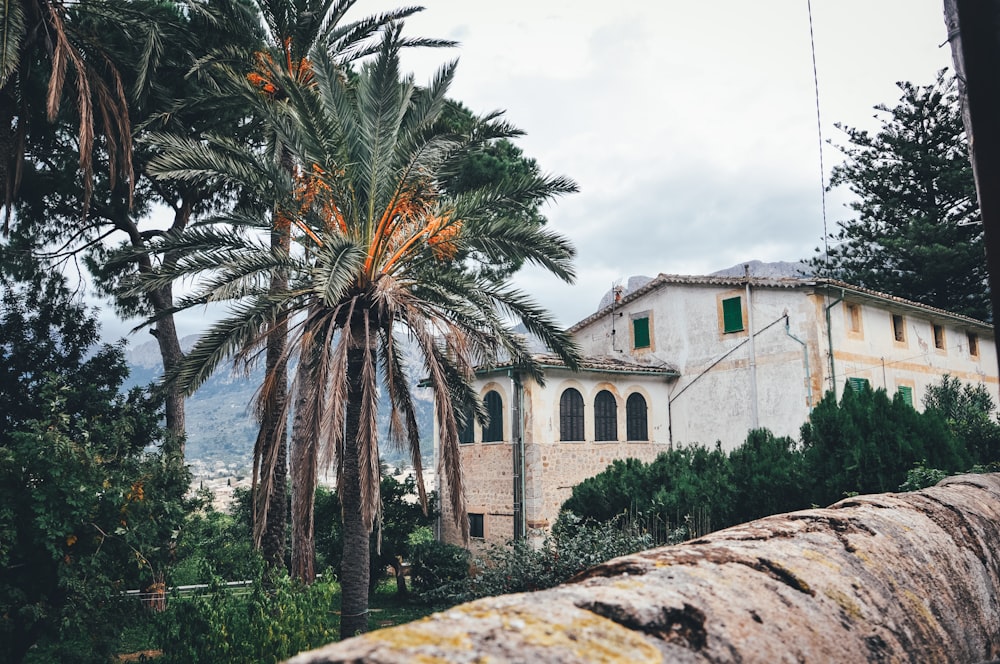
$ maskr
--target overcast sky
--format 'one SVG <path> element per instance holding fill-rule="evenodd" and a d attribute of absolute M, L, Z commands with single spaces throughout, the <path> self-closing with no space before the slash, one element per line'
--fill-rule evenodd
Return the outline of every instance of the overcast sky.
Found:
<path fill-rule="evenodd" d="M 423 84 L 443 61 L 460 59 L 452 94 L 476 112 L 505 109 L 508 119 L 528 133 L 517 144 L 546 171 L 576 179 L 581 190 L 544 210 L 551 226 L 572 239 L 578 251 L 578 279 L 573 287 L 527 269 L 516 279 L 567 326 L 594 312 L 603 293 L 632 274 L 705 274 L 750 260 L 789 261 L 812 257 L 823 236 L 819 158 L 807 0 L 718 0 L 714 2 L 667 0 L 621 0 L 611 3 L 588 0 L 422 0 L 426 10 L 406 22 L 407 34 L 458 40 L 460 47 L 406 52 L 403 65 Z M 940 0 L 812 0 L 824 139 L 844 143 L 836 123 L 875 129 L 873 105 L 898 101 L 897 81 L 930 84 L 939 68 L 951 66 Z M 846 191 L 827 194 L 828 227 L 848 215 Z M 359 0 L 357 16 L 401 5 L 397 0 Z M 181 334 L 196 333 L 205 322 L 188 316 L 180 321 Z M 824 146 L 826 171 L 841 160 L 838 150 Z"/>

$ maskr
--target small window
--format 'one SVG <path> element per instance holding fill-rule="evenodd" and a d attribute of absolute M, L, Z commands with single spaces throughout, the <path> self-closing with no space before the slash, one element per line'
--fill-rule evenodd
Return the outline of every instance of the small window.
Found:
<path fill-rule="evenodd" d="M 934 345 L 936 349 L 943 350 L 946 348 L 945 343 L 945 339 L 944 326 L 937 324 L 932 324 L 933 332 Z"/>
<path fill-rule="evenodd" d="M 978 334 L 971 332 L 967 332 L 968 345 L 969 349 L 969 353 L 971 357 L 979 357 L 979 353 Z"/>
<path fill-rule="evenodd" d="M 473 410 L 470 408 L 464 412 L 464 424 L 459 432 L 459 442 L 465 444 L 474 443 L 475 439 L 474 424 L 475 418 Z"/>
<path fill-rule="evenodd" d="M 613 394 L 607 390 L 603 390 L 596 395 L 594 407 L 595 429 L 595 440 L 600 441 L 613 441 L 618 439 L 617 430 L 617 403 Z"/>
<path fill-rule="evenodd" d="M 723 320 L 723 329 L 725 333 L 744 331 L 741 297 L 738 296 L 722 300 Z"/>
<path fill-rule="evenodd" d="M 899 343 L 905 343 L 906 339 L 905 330 L 905 321 L 903 316 L 898 314 L 892 314 L 892 328 L 894 340 Z"/>
<path fill-rule="evenodd" d="M 909 386 L 900 386 L 896 389 L 900 399 L 909 406 L 913 408 L 913 388 Z"/>
<path fill-rule="evenodd" d="M 650 328 L 648 315 L 632 319 L 633 331 L 633 349 L 649 348 L 651 344 L 650 339 Z"/>
<path fill-rule="evenodd" d="M 484 404 L 488 414 L 489 422 L 483 431 L 483 442 L 495 442 L 503 440 L 503 410 L 502 399 L 499 393 L 495 391 L 489 391 L 484 398 Z"/>
<path fill-rule="evenodd" d="M 647 423 L 647 408 L 645 399 L 641 394 L 633 393 L 628 398 L 626 402 L 627 441 L 641 441 L 648 440 Z"/>
<path fill-rule="evenodd" d="M 584 403 L 581 393 L 573 388 L 568 388 L 562 394 L 560 400 L 560 441 L 584 441 Z"/>
<path fill-rule="evenodd" d="M 849 377 L 848 380 L 848 384 L 851 390 L 857 393 L 860 393 L 868 389 L 870 389 L 868 380 L 864 378 Z"/>
<path fill-rule="evenodd" d="M 469 536 L 472 538 L 477 538 L 481 539 L 484 538 L 484 514 L 480 513 L 468 513 L 469 521 Z"/>
<path fill-rule="evenodd" d="M 852 333 L 860 333 L 862 330 L 861 315 L 861 308 L 860 304 L 854 303 L 846 303 L 849 329 Z"/>

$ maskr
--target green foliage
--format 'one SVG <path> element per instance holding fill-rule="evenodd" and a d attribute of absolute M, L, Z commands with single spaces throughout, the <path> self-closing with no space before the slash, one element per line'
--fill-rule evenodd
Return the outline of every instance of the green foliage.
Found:
<path fill-rule="evenodd" d="M 933 467 L 954 471 L 971 466 L 971 460 L 965 449 L 964 442 L 955 438 L 935 412 L 919 413 L 909 406 L 898 396 L 890 401 L 885 391 L 866 388 L 861 392 L 846 388 L 839 405 L 830 392 L 814 409 L 809 423 L 803 426 L 801 434 L 806 466 L 811 479 L 810 502 L 823 505 L 835 502 L 848 493 L 876 493 L 896 490 L 905 480 L 907 473 L 916 462 L 924 460 Z"/>
<path fill-rule="evenodd" d="M 849 205 L 856 215 L 854 219 L 838 222 L 839 230 L 831 235 L 828 255 L 814 258 L 811 265 L 820 274 L 984 320 L 991 320 L 983 238 L 973 175 L 954 81 L 942 70 L 933 84 L 927 86 L 899 83 L 902 95 L 896 107 L 876 106 L 882 125 L 877 134 L 839 125 L 851 144 L 842 148 L 847 160 L 833 169 L 830 187 L 847 186 L 857 199 Z"/>
<path fill-rule="evenodd" d="M 398 594 L 407 593 L 401 562 L 411 557 L 411 535 L 419 529 L 425 529 L 433 523 L 437 515 L 436 506 L 436 496 L 433 492 L 428 496 L 429 508 L 426 515 L 418 501 L 416 482 L 412 475 L 406 476 L 402 482 L 389 475 L 383 475 L 381 481 L 382 515 L 376 531 L 371 540 L 370 561 L 370 592 L 374 590 L 390 568 L 394 569 Z M 336 494 L 323 487 L 318 487 L 316 492 L 315 517 L 317 564 L 321 567 L 330 567 L 339 577 L 342 560 L 343 536 L 340 502 Z"/>
<path fill-rule="evenodd" d="M 997 418 L 996 407 L 985 385 L 962 384 L 958 378 L 951 376 L 944 376 L 940 384 L 929 387 L 924 398 L 925 411 L 933 411 L 943 418 L 948 428 L 955 437 L 963 442 L 975 462 L 983 464 L 1000 460 L 1000 425 Z"/>
<path fill-rule="evenodd" d="M 732 520 L 736 523 L 746 522 L 772 514 L 808 507 L 807 488 L 813 481 L 808 474 L 803 455 L 794 440 L 786 437 L 776 437 L 768 430 L 755 430 L 750 432 L 745 442 L 729 454 L 734 493 Z"/>
<path fill-rule="evenodd" d="M 285 574 L 270 573 L 260 564 L 248 589 L 232 589 L 217 578 L 206 593 L 200 596 L 174 596 L 169 598 L 167 610 L 162 613 L 158 622 L 158 641 L 164 656 L 158 660 L 165 664 L 178 663 L 216 662 L 249 663 L 282 661 L 301 651 L 314 648 L 336 639 L 338 616 L 334 610 L 338 587 L 331 581 L 319 581 L 309 586 L 300 585 Z"/>
<path fill-rule="evenodd" d="M 33 657 L 51 661 L 90 661 L 107 657 L 129 608 L 122 597 L 123 590 L 161 583 L 172 556 L 171 543 L 187 507 L 183 497 L 191 477 L 178 461 L 152 447 L 160 437 L 157 407 L 140 389 L 121 395 L 118 390 L 126 374 L 121 349 L 110 345 L 95 349 L 98 328 L 91 315 L 72 298 L 59 277 L 24 265 L 3 264 L 3 297 L 0 308 L 0 379 L 6 408 L 0 423 L 0 637 L 7 660 L 19 662 L 34 645 Z"/>
<path fill-rule="evenodd" d="M 683 522 L 693 537 L 731 522 L 734 494 L 728 457 L 717 444 L 712 450 L 701 446 L 682 447 L 662 453 L 650 465 L 635 459 L 617 460 L 603 472 L 577 485 L 561 509 L 604 523 L 624 514 L 645 520 L 647 529 L 661 534 L 655 538 L 662 542 Z"/>
<path fill-rule="evenodd" d="M 469 551 L 461 547 L 435 540 L 417 542 L 412 545 L 409 559 L 411 577 L 415 590 L 422 595 L 434 599 L 442 599 L 436 591 L 466 579 L 469 574 L 470 556 Z"/>
<path fill-rule="evenodd" d="M 249 528 L 249 521 L 237 514 L 219 512 L 208 505 L 189 514 L 180 529 L 175 548 L 176 561 L 168 576 L 168 585 L 187 585 L 208 583 L 213 578 L 236 580 L 252 578 L 260 554 L 252 546 Z"/>
<path fill-rule="evenodd" d="M 745 442 L 727 455 L 720 450 L 695 446 L 667 451 L 648 464 L 632 459 L 615 462 L 602 472 L 576 486 L 562 509 L 602 523 L 623 516 L 643 522 L 656 542 L 667 541 L 682 524 L 689 536 L 778 513 L 836 502 L 845 496 L 922 488 L 933 484 L 948 474 L 997 460 L 1000 429 L 991 397 L 985 387 L 968 385 L 946 375 L 939 384 L 928 389 L 925 412 L 919 414 L 897 394 L 891 400 L 884 390 L 846 390 L 839 404 L 832 392 L 825 395 L 801 430 L 801 443 L 763 430 L 750 431 Z"/>
<path fill-rule="evenodd" d="M 654 543 L 649 534 L 635 524 L 620 517 L 603 523 L 586 522 L 569 512 L 564 512 L 550 534 L 537 546 L 524 539 L 490 547 L 475 560 L 475 573 L 467 578 L 441 584 L 424 593 L 424 597 L 431 600 L 466 601 L 482 597 L 544 589 L 563 583 L 582 571 L 607 560 L 648 548 Z"/>
<path fill-rule="evenodd" d="M 936 485 L 949 474 L 941 469 L 927 468 L 925 459 L 917 463 L 907 473 L 905 481 L 899 487 L 899 491 L 905 492 L 914 491 Z"/>

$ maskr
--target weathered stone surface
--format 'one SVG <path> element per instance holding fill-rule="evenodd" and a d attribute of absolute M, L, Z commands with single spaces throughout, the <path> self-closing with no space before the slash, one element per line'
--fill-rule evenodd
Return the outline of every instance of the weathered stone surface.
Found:
<path fill-rule="evenodd" d="M 850 498 L 831 507 L 774 516 L 718 532 L 678 546 L 661 548 L 607 562 L 561 587 L 537 593 L 491 598 L 463 605 L 421 621 L 373 633 L 296 656 L 292 664 L 350 662 L 982 662 L 1000 655 L 1000 475 L 968 475 L 947 479 L 935 487 L 912 494 L 888 494 Z"/>

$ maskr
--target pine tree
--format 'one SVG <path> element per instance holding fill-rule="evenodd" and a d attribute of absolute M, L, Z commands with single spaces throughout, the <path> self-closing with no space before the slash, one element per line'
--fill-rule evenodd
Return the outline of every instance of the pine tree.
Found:
<path fill-rule="evenodd" d="M 975 188 L 954 80 L 942 69 L 933 85 L 919 86 L 906 82 L 897 83 L 902 94 L 896 107 L 876 106 L 882 125 L 874 136 L 865 130 L 837 125 L 848 137 L 850 145 L 841 147 L 847 160 L 833 169 L 830 187 L 847 186 L 857 199 L 849 205 L 857 217 L 838 222 L 839 230 L 831 234 L 828 255 L 815 257 L 811 262 L 818 276 L 830 277 L 983 320 L 991 320 L 982 229 Z"/>

